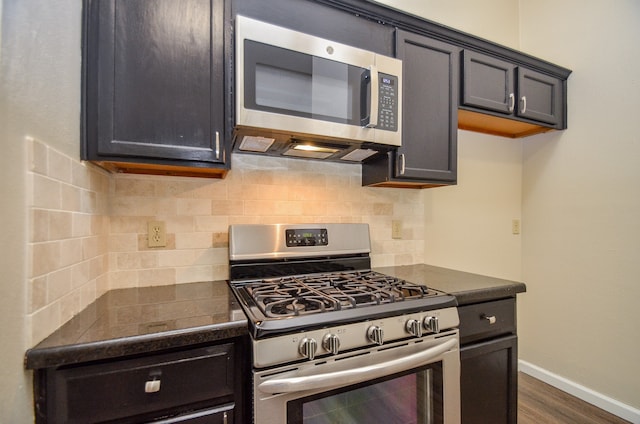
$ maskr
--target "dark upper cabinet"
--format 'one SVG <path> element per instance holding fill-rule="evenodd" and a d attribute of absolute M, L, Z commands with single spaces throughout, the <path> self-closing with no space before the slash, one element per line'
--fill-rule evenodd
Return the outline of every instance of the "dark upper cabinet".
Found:
<path fill-rule="evenodd" d="M 484 55 L 477 54 L 467 50 L 463 51 L 463 59 L 462 99 L 461 104 L 480 108 L 507 114 L 513 113 L 515 104 L 515 91 L 514 78 L 515 68 L 513 64 Z"/>
<path fill-rule="evenodd" d="M 549 124 L 555 127 L 560 127 L 562 122 L 563 114 L 562 104 L 563 104 L 562 84 L 559 79 L 522 67 L 518 67 L 517 72 L 518 76 L 517 80 L 518 84 L 517 88 L 518 96 L 517 116 Z"/>
<path fill-rule="evenodd" d="M 241 15 L 308 34 L 373 52 L 393 57 L 394 43 L 394 26 L 382 25 L 377 19 L 373 19 L 361 10 L 357 9 L 357 14 L 352 9 L 342 10 L 347 5 L 340 2 L 319 0 L 269 0 L 267 8 L 264 0 L 232 0 L 232 16 Z M 358 7 L 370 7 L 366 4 L 359 4 Z"/>
<path fill-rule="evenodd" d="M 554 129 L 566 129 L 565 109 L 565 83 L 559 78 L 551 76 L 493 57 L 468 50 L 464 50 L 462 63 L 460 128 L 514 137 L 525 136 Z M 492 120 L 490 116 L 508 118 L 514 121 Z M 479 117 L 478 113 L 488 115 Z M 486 127 L 483 131 L 483 123 Z"/>
<path fill-rule="evenodd" d="M 403 60 L 403 89 L 402 146 L 395 151 L 363 164 L 362 177 L 363 185 L 422 188 L 450 184 L 455 184 L 457 176 L 457 132 L 458 76 L 460 49 L 456 46 L 402 30 L 396 30 L 396 57 Z"/>
<path fill-rule="evenodd" d="M 83 45 L 84 83 L 84 126 L 82 158 L 97 162 L 109 170 L 168 174 L 222 176 L 228 169 L 228 147 L 225 142 L 228 138 L 225 110 L 231 110 L 225 99 L 225 9 L 223 0 L 143 0 L 137 1 L 115 0 L 85 0 L 85 29 Z"/>

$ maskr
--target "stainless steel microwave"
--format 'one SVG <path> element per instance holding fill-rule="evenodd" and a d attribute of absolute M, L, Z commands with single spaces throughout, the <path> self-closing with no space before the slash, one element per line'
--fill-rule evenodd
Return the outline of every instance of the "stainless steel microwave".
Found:
<path fill-rule="evenodd" d="M 234 151 L 292 157 L 358 162 L 401 145 L 402 131 L 402 64 L 400 60 L 242 16 L 236 16 L 236 118 Z"/>

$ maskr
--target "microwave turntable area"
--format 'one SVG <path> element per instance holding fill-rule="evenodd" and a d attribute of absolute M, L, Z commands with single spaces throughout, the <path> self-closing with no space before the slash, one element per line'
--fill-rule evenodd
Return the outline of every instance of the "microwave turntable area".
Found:
<path fill-rule="evenodd" d="M 523 137 L 567 127 L 566 105 L 568 69 L 451 28 L 365 0 L 272 0 L 267 8 L 258 0 L 185 0 L 178 2 L 117 2 L 113 0 L 84 0 L 81 157 L 113 172 L 224 178 L 231 168 L 231 154 L 253 154 L 348 163 L 362 167 L 362 186 L 426 188 L 457 184 L 457 129 L 462 129 L 509 137 Z"/>

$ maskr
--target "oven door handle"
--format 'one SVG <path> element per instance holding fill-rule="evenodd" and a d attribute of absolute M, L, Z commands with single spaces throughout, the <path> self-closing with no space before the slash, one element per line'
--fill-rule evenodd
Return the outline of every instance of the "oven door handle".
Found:
<path fill-rule="evenodd" d="M 268 380 L 258 385 L 259 390 L 267 394 L 288 393 L 342 386 L 366 381 L 418 367 L 432 362 L 442 354 L 458 346 L 458 339 L 454 338 L 420 352 L 386 362 L 378 363 L 358 368 L 321 374 Z"/>

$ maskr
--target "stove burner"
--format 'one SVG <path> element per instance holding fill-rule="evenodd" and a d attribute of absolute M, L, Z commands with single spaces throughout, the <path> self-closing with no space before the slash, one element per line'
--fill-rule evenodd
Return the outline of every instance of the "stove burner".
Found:
<path fill-rule="evenodd" d="M 422 298 L 436 294 L 425 286 L 414 284 L 382 274 L 371 271 L 358 271 L 356 272 L 334 273 L 300 276 L 294 276 L 263 280 L 249 283 L 246 286 L 248 292 L 255 301 L 266 317 L 279 317 L 294 316 L 383 304 Z"/>

